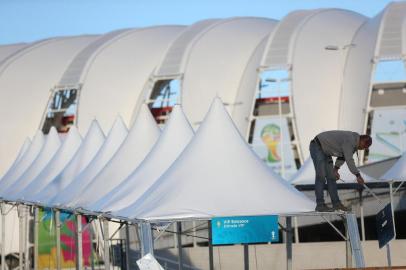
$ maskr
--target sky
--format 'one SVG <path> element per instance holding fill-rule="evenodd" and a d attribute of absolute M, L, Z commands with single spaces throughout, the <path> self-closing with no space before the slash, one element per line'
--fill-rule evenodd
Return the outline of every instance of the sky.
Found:
<path fill-rule="evenodd" d="M 251 16 L 272 18 L 279 20 L 292 11 L 300 9 L 333 8 L 340 8 L 354 11 L 370 17 L 376 15 L 391 1 L 385 0 L 257 0 L 0 0 L 0 44 L 10 44 L 24 42 L 30 42 L 50 37 L 89 34 L 99 34 L 119 29 L 141 27 L 166 24 L 178 24 L 187 25 L 203 19 L 212 18 L 224 18 L 238 16 Z"/>

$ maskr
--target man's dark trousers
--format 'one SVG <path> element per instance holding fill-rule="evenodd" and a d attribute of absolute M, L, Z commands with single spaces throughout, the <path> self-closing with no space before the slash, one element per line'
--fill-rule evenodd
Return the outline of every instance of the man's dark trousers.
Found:
<path fill-rule="evenodd" d="M 316 174 L 315 185 L 315 189 L 316 201 L 317 205 L 324 204 L 324 196 L 323 192 L 325 183 L 327 179 L 328 192 L 329 192 L 331 199 L 333 205 L 340 203 L 338 195 L 337 188 L 336 178 L 334 172 L 333 161 L 331 156 L 327 156 L 323 151 L 320 145 L 314 140 L 310 144 L 310 153 L 315 169 Z"/>

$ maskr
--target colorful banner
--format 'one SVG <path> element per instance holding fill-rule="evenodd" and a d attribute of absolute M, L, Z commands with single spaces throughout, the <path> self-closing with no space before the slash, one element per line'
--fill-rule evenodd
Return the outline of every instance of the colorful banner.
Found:
<path fill-rule="evenodd" d="M 216 245 L 225 244 L 261 243 L 274 242 L 279 242 L 278 223 L 278 216 L 242 216 L 240 217 L 231 217 L 213 218 L 211 223 L 212 235 L 212 244 Z"/>
<path fill-rule="evenodd" d="M 371 135 L 373 139 L 373 143 L 369 150 L 368 163 L 374 162 L 392 157 L 401 155 L 406 149 L 406 108 L 399 108 L 395 109 L 378 109 L 374 110 L 371 131 Z"/>
<path fill-rule="evenodd" d="M 55 221 L 53 212 L 48 210 L 40 210 L 39 219 L 40 220 L 39 227 L 39 260 L 38 265 L 39 269 L 54 269 L 57 267 L 56 262 L 56 238 Z M 75 216 L 67 213 L 60 213 L 61 227 L 61 260 L 63 268 L 75 268 L 76 258 L 76 248 L 75 237 L 76 231 L 75 220 Z M 89 229 L 82 231 L 83 257 L 84 266 L 90 266 L 91 249 L 90 226 L 87 226 Z M 85 217 L 82 217 L 82 228 L 84 228 L 87 223 Z"/>
<path fill-rule="evenodd" d="M 280 117 L 271 117 L 269 118 L 256 120 L 253 140 L 252 145 L 253 149 L 261 159 L 277 173 L 282 175 L 282 158 L 283 156 L 284 176 L 286 179 L 293 175 L 297 171 L 292 148 L 288 126 L 288 122 L 286 117 L 278 118 Z"/>

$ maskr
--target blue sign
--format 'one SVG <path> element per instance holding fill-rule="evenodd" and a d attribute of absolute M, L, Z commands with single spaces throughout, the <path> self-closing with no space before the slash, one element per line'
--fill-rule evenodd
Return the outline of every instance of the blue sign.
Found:
<path fill-rule="evenodd" d="M 384 207 L 376 216 L 376 226 L 379 245 L 379 249 L 383 247 L 390 241 L 395 237 L 395 232 L 392 213 L 391 205 L 390 203 Z"/>
<path fill-rule="evenodd" d="M 213 218 L 211 223 L 212 235 L 212 245 L 229 244 L 257 243 L 272 242 L 279 242 L 278 223 L 278 216 L 242 216 L 240 217 L 231 217 Z"/>

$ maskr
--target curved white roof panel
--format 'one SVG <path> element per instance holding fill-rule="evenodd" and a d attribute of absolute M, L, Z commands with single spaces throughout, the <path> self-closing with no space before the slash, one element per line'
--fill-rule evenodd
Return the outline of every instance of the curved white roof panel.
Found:
<path fill-rule="evenodd" d="M 406 2 L 393 2 L 388 5 L 383 12 L 382 20 L 379 31 L 378 43 L 376 45 L 376 51 L 375 56 L 384 59 L 402 59 L 403 57 L 404 48 L 406 48 L 405 39 L 406 32 L 404 24 L 406 15 Z"/>
<path fill-rule="evenodd" d="M 58 85 L 62 86 L 69 85 L 77 85 L 83 82 L 86 75 L 88 69 L 92 62 L 92 61 L 103 48 L 104 46 L 108 46 L 109 43 L 114 42 L 114 40 L 127 33 L 131 31 L 131 30 L 124 29 L 111 32 L 101 36 L 91 43 L 80 52 L 76 56 L 69 65 L 65 71 Z"/>
<path fill-rule="evenodd" d="M 352 42 L 354 34 L 366 19 L 364 16 L 348 11 L 335 9 L 319 10 L 305 21 L 298 34 L 293 54 L 292 81 L 293 107 L 296 119 L 296 124 L 304 158 L 309 157 L 308 147 L 309 143 L 319 132 L 338 128 L 339 108 L 339 104 L 344 65 L 348 49 L 341 49 Z M 334 45 L 339 50 L 328 50 L 328 48 Z"/>
<path fill-rule="evenodd" d="M 97 54 L 92 58 L 91 65 L 87 69 L 81 92 L 78 113 L 78 126 L 80 131 L 87 128 L 95 117 L 104 131 L 108 130 L 114 120 L 118 115 L 122 116 L 126 124 L 129 125 L 136 106 L 143 97 L 141 94 L 143 89 L 154 69 L 159 64 L 168 45 L 175 39 L 177 35 L 184 27 L 178 26 L 160 26 L 133 30 L 118 36 L 104 46 L 99 47 Z"/>
<path fill-rule="evenodd" d="M 220 21 L 208 30 L 204 32 L 194 44 L 190 52 L 185 71 L 181 94 L 181 98 L 184 110 L 192 125 L 196 126 L 203 118 L 212 100 L 216 95 L 220 96 L 225 103 L 234 104 L 239 86 L 241 78 L 252 55 L 265 36 L 269 35 L 276 25 L 276 21 L 268 19 L 242 17 Z"/>
<path fill-rule="evenodd" d="M 338 128 L 344 130 L 351 130 L 360 133 L 364 131 L 365 113 L 365 109 L 367 105 L 368 96 L 370 89 L 370 85 L 373 68 L 374 53 L 377 41 L 380 22 L 382 17 L 382 13 L 371 19 L 370 19 L 361 26 L 356 33 L 351 43 L 356 46 L 350 48 L 348 54 L 343 73 L 342 87 L 341 91 L 339 111 L 339 119 Z"/>
<path fill-rule="evenodd" d="M 163 60 L 160 65 L 157 69 L 155 76 L 160 77 L 165 77 L 178 76 L 184 73 L 185 66 L 188 58 L 189 53 L 194 43 L 198 40 L 200 36 L 219 20 L 212 19 L 210 20 L 206 20 L 200 21 L 184 29 L 179 35 L 172 43 L 166 52 Z"/>
<path fill-rule="evenodd" d="M 281 20 L 278 24 L 273 32 L 269 37 L 263 57 L 261 63 L 261 68 L 270 69 L 287 69 L 292 63 L 292 56 L 293 48 L 295 44 L 295 38 L 302 23 L 313 14 L 317 12 L 317 10 L 299 10 L 290 13 Z"/>
<path fill-rule="evenodd" d="M 0 67 L 0 91 L 2 98 L 0 98 L 0 114 L 4 116 L 11 116 L 10 120 L 3 122 L 0 128 L 0 164 L 0 175 L 12 162 L 10 153 L 15 153 L 19 146 L 26 136 L 34 134 L 39 127 L 44 112 L 48 101 L 50 97 L 50 90 L 60 79 L 67 66 L 72 60 L 77 53 L 96 38 L 93 36 L 82 36 L 78 37 L 51 39 L 31 44 L 8 58 L 4 61 Z"/>
<path fill-rule="evenodd" d="M 22 49 L 27 46 L 29 45 L 25 43 L 19 43 L 19 44 L 1 45 L 0 46 L 0 63 L 6 58 L 11 55 Z"/>
<path fill-rule="evenodd" d="M 379 178 L 385 181 L 406 181 L 406 151 L 397 162 L 384 174 Z"/>

